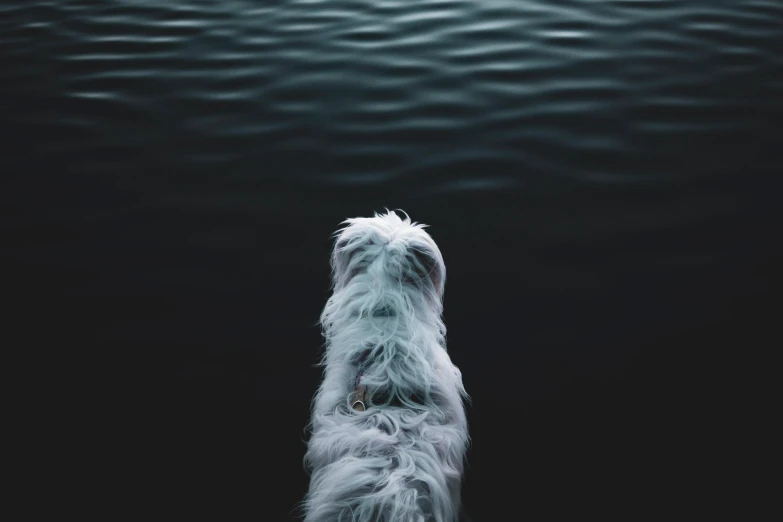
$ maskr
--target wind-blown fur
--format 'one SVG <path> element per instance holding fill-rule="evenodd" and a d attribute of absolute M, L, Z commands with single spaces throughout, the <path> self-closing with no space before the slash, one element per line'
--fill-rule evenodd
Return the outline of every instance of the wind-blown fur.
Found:
<path fill-rule="evenodd" d="M 469 439 L 462 399 L 468 399 L 459 370 L 451 361 L 445 349 L 445 326 L 441 319 L 446 270 L 440 251 L 423 226 L 388 211 L 372 218 L 350 218 L 338 232 L 332 258 L 333 292 L 321 314 L 321 324 L 326 342 L 324 379 L 314 399 L 305 464 L 311 473 L 310 488 L 304 502 L 305 522 L 453 522 L 458 519 L 463 466 Z M 365 386 L 370 399 L 364 412 L 351 408 L 351 400 L 357 385 Z"/>

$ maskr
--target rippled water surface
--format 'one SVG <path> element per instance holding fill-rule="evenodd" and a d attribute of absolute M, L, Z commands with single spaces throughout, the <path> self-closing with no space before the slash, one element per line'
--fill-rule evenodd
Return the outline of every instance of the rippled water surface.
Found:
<path fill-rule="evenodd" d="M 778 1 L 684 2 L 661 0 L 586 1 L 581 2 L 424 0 L 418 1 L 128 1 L 90 1 L 12 2 L 2 8 L 3 94 L 28 110 L 13 117 L 17 124 L 35 124 L 41 142 L 37 153 L 86 171 L 112 169 L 103 162 L 125 154 L 140 164 L 157 154 L 178 169 L 210 170 L 224 179 L 267 179 L 289 177 L 310 182 L 344 185 L 406 182 L 430 191 L 507 190 L 548 179 L 566 178 L 598 183 L 643 183 L 708 176 L 744 166 L 754 154 L 769 152 L 770 131 L 781 116 L 781 31 L 783 8 Z"/>
<path fill-rule="evenodd" d="M 36 275 L 23 283 L 36 309 L 56 295 L 103 298 L 84 307 L 102 328 L 79 329 L 75 311 L 69 327 L 134 353 L 139 347 L 166 343 L 169 368 L 205 364 L 209 375 L 221 374 L 206 362 L 244 352 L 220 368 L 270 367 L 289 384 L 291 403 L 306 409 L 314 383 L 299 385 L 301 368 L 311 366 L 319 337 L 290 338 L 316 321 L 328 269 L 328 236 L 342 218 L 400 206 L 431 225 L 453 275 L 448 298 L 453 351 L 470 385 L 481 371 L 496 376 L 483 404 L 497 402 L 495 392 L 520 380 L 512 368 L 534 368 L 530 361 L 514 366 L 502 351 L 486 350 L 476 359 L 467 338 L 486 340 L 494 331 L 501 346 L 515 341 L 539 353 L 600 353 L 615 366 L 654 332 L 675 332 L 689 313 L 721 302 L 748 305 L 749 288 L 765 287 L 758 268 L 772 259 L 782 164 L 779 127 L 783 121 L 783 3 L 777 0 L 690 1 L 660 0 L 159 0 L 29 0 L 4 2 L 0 9 L 3 205 L 10 256 Z M 477 423 L 475 471 L 487 485 L 499 476 L 480 464 L 498 460 L 485 418 Z M 278 440 L 292 441 L 290 468 L 299 470 L 300 418 Z M 277 388 L 257 375 L 250 388 L 276 396 Z M 477 513 L 490 504 L 467 491 Z M 542 394 L 557 385 L 540 376 Z M 551 469 L 544 451 L 537 469 Z M 489 294 L 502 287 L 504 298 Z"/>

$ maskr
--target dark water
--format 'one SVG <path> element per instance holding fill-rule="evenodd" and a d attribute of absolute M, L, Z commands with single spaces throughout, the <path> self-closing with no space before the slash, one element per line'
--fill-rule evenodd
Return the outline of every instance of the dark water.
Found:
<path fill-rule="evenodd" d="M 106 444 L 101 477 L 144 461 L 143 479 L 131 486 L 103 482 L 107 492 L 131 492 L 132 500 L 109 503 L 111 514 L 163 499 L 176 518 L 207 513 L 231 520 L 285 519 L 305 490 L 303 430 L 318 377 L 318 314 L 327 294 L 329 235 L 343 218 L 398 207 L 430 226 L 450 268 L 446 304 L 450 351 L 475 399 L 469 413 L 474 440 L 464 491 L 466 510 L 474 520 L 558 520 L 578 513 L 628 520 L 690 500 L 700 506 L 697 472 L 716 477 L 731 458 L 706 432 L 708 413 L 729 408 L 745 347 L 765 344 L 775 331 L 766 298 L 777 293 L 772 281 L 781 260 L 778 229 L 783 109 L 783 4 L 777 1 L 678 2 L 662 0 L 532 1 L 70 1 L 5 2 L 0 25 L 4 259 L 12 261 L 7 289 L 31 347 L 48 345 L 48 335 L 77 348 L 96 348 L 81 364 L 105 384 L 80 390 L 102 405 L 89 412 L 92 419 L 123 413 L 100 433 L 128 435 L 129 444 Z M 135 417 L 107 396 L 119 381 Z M 71 363 L 81 350 L 62 348 Z"/>

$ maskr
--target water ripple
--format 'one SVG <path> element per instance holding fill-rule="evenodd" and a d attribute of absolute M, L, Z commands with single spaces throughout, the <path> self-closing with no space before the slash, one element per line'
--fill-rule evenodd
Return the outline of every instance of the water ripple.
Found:
<path fill-rule="evenodd" d="M 223 175 L 281 177 L 331 184 L 406 182 L 439 191 L 507 190 L 556 176 L 604 183 L 667 180 L 673 171 L 667 163 L 686 143 L 705 154 L 715 142 L 726 166 L 750 160 L 738 143 L 759 133 L 761 110 L 769 121 L 783 117 L 781 97 L 783 4 L 774 1 L 748 0 L 703 4 L 658 0 L 618 0 L 583 2 L 429 0 L 421 2 L 381 0 L 287 0 L 264 6 L 248 1 L 221 3 L 181 0 L 155 3 L 126 0 L 12 2 L 1 7 L 0 40 L 8 65 L 0 73 L 4 95 L 27 104 L 11 121 L 76 132 L 68 141 L 41 139 L 41 152 L 79 164 L 73 153 L 81 144 L 84 159 L 94 150 L 145 150 L 147 154 L 165 154 L 170 163 L 223 165 Z M 716 162 L 692 167 L 693 176 L 703 176 Z M 461 172 L 451 183 L 439 173 L 446 168 Z"/>

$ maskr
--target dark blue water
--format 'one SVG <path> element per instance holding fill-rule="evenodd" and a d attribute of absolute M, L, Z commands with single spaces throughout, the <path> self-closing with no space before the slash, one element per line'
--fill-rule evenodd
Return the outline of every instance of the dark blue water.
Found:
<path fill-rule="evenodd" d="M 108 383 L 129 367 L 137 368 L 131 389 L 166 411 L 167 429 L 134 423 L 152 449 L 149 470 L 168 492 L 174 483 L 186 493 L 173 504 L 182 516 L 214 507 L 223 519 L 284 519 L 304 492 L 302 431 L 318 377 L 319 332 L 313 327 L 327 294 L 329 235 L 342 219 L 397 207 L 429 225 L 450 267 L 446 306 L 450 351 L 475 399 L 470 414 L 474 440 L 465 490 L 466 509 L 474 519 L 550 519 L 585 512 L 628 519 L 682 499 L 688 475 L 680 455 L 708 451 L 683 433 L 720 398 L 736 375 L 716 370 L 771 332 L 767 305 L 781 257 L 778 231 L 783 109 L 783 4 L 774 0 L 687 2 L 652 0 L 205 1 L 7 1 L 0 9 L 0 78 L 2 202 L 9 295 L 33 326 L 24 330 L 33 347 L 52 335 L 103 354 L 86 359 Z M 683 482 L 664 486 L 650 478 L 663 469 Z M 231 501 L 215 500 L 223 489 L 231 491 Z M 717 356 L 725 344 L 734 356 Z"/>

